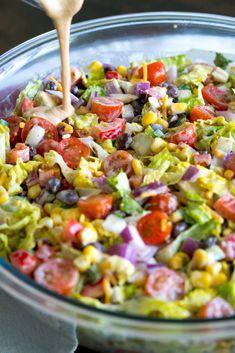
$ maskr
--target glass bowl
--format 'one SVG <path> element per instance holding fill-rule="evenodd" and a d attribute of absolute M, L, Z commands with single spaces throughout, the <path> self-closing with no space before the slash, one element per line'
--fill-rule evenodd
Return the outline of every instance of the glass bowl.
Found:
<path fill-rule="evenodd" d="M 16 298 L 31 306 L 37 320 L 38 312 L 44 312 L 60 319 L 77 324 L 79 342 L 87 347 L 103 353 L 181 353 L 185 350 L 189 353 L 231 353 L 235 351 L 235 318 L 208 320 L 189 320 L 183 321 L 138 317 L 101 310 L 58 295 L 38 286 L 35 282 L 14 270 L 10 265 L 0 258 L 0 287 Z M 201 50 L 208 50 L 227 53 L 234 57 L 235 49 L 234 18 L 206 14 L 163 12 L 155 13 L 144 13 L 104 18 L 73 25 L 71 32 L 71 60 L 73 64 L 85 66 L 89 61 L 96 59 L 116 64 L 139 60 L 145 57 L 150 58 L 173 53 L 182 53 L 194 48 Z M 44 77 L 53 72 L 58 71 L 60 65 L 58 47 L 55 30 L 30 40 L 9 51 L 0 57 L 0 116 L 4 116 L 10 112 L 14 104 L 16 96 L 19 91 L 30 78 L 37 76 Z M 201 54 L 197 50 L 197 56 Z"/>

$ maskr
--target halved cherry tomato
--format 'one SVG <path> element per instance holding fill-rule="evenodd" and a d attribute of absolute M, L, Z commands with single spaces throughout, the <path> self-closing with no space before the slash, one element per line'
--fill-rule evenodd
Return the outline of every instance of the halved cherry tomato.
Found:
<path fill-rule="evenodd" d="M 72 219 L 67 223 L 63 236 L 63 240 L 67 242 L 76 242 L 78 239 L 77 235 L 83 227 L 77 220 L 73 219 Z"/>
<path fill-rule="evenodd" d="M 30 158 L 30 152 L 29 147 L 22 143 L 17 143 L 14 148 L 10 150 L 7 154 L 7 163 L 12 164 L 16 164 L 18 158 L 19 159 L 20 159 L 24 162 L 28 162 Z"/>
<path fill-rule="evenodd" d="M 202 94 L 204 99 L 210 104 L 214 105 L 217 110 L 227 110 L 228 108 L 228 102 L 226 102 L 227 93 L 221 89 L 213 85 L 206 85 L 202 90 Z"/>
<path fill-rule="evenodd" d="M 168 219 L 168 218 L 167 214 L 161 211 L 154 211 L 144 216 L 139 220 L 137 224 L 137 228 L 145 244 L 150 245 L 159 245 L 164 243 L 165 241 L 169 236 L 172 230 L 172 226 Z"/>
<path fill-rule="evenodd" d="M 51 150 L 58 151 L 58 149 L 59 143 L 56 141 L 52 139 L 45 139 L 40 142 L 40 143 L 37 147 L 37 153 L 43 156 L 45 156 L 43 155 Z"/>
<path fill-rule="evenodd" d="M 10 141 L 11 147 L 14 147 L 16 143 L 20 142 L 22 141 L 21 137 L 21 133 L 22 129 L 20 128 L 21 118 L 18 116 L 11 116 L 7 118 L 6 119 L 7 123 L 8 121 L 8 126 L 10 130 Z"/>
<path fill-rule="evenodd" d="M 72 290 L 78 282 L 79 278 L 79 274 L 75 267 L 74 267 L 73 263 L 68 260 L 64 259 L 57 258 L 55 259 L 50 259 L 39 266 L 34 273 L 34 277 L 36 282 L 45 287 L 62 295 L 67 295 L 71 294 Z"/>
<path fill-rule="evenodd" d="M 55 251 L 52 246 L 51 246 L 47 244 L 43 244 L 39 246 L 35 253 L 36 258 L 40 261 L 43 262 L 47 261 L 48 260 L 54 256 L 55 252 Z"/>
<path fill-rule="evenodd" d="M 27 122 L 22 130 L 22 140 L 25 141 L 27 137 L 30 130 L 31 130 L 33 126 L 37 125 L 45 129 L 45 138 L 49 139 L 53 139 L 57 141 L 58 141 L 58 135 L 57 128 L 49 121 L 43 118 L 37 117 L 31 119 Z"/>
<path fill-rule="evenodd" d="M 73 137 L 72 137 L 60 141 L 58 148 L 58 152 L 63 158 L 67 165 L 72 168 L 76 168 L 78 165 L 82 156 L 86 159 L 90 156 L 90 150 L 88 146 L 87 146 L 77 138 Z"/>
<path fill-rule="evenodd" d="M 121 115 L 122 111 L 123 104 L 122 102 L 112 98 L 106 97 L 97 97 L 92 100 L 92 104 L 91 109 L 92 113 L 97 114 L 101 120 L 107 122 L 111 122 L 113 121 Z"/>
<path fill-rule="evenodd" d="M 225 254 L 227 260 L 230 261 L 234 260 L 235 258 L 235 234 L 232 234 L 227 237 L 221 242 L 221 247 L 223 250 Z"/>
<path fill-rule="evenodd" d="M 61 173 L 59 168 L 55 166 L 55 167 L 48 169 L 39 169 L 39 182 L 40 186 L 45 187 L 50 179 L 53 177 L 55 177 L 59 179 L 61 178 Z"/>
<path fill-rule="evenodd" d="M 21 114 L 23 115 L 25 111 L 29 109 L 34 107 L 34 105 L 33 101 L 31 101 L 28 97 L 24 97 L 21 104 Z"/>
<path fill-rule="evenodd" d="M 113 202 L 113 198 L 111 195 L 101 194 L 99 195 L 90 197 L 86 199 L 80 199 L 79 202 L 80 211 L 84 214 L 91 219 L 102 219 L 106 217 L 110 212 L 112 208 Z"/>
<path fill-rule="evenodd" d="M 172 130 L 171 132 L 165 135 L 165 138 L 168 142 L 177 144 L 181 143 L 185 143 L 191 146 L 193 146 L 197 139 L 196 127 L 191 123 L 185 123 L 178 127 L 173 129 Z"/>
<path fill-rule="evenodd" d="M 91 135 L 100 140 L 105 140 L 109 139 L 113 140 L 115 139 L 123 133 L 125 128 L 125 120 L 123 119 L 118 118 L 116 119 L 110 123 L 102 123 L 92 127 L 91 131 Z"/>
<path fill-rule="evenodd" d="M 194 157 L 194 163 L 197 164 L 204 166 L 205 166 L 205 167 L 210 165 L 211 163 L 212 158 L 210 154 L 208 153 L 202 153 L 200 154 L 195 154 Z"/>
<path fill-rule="evenodd" d="M 234 315 L 234 311 L 230 304 L 223 299 L 219 297 L 216 297 L 208 303 L 201 307 L 201 308 L 198 315 L 199 318 L 205 318 L 210 319 L 215 318 L 228 317 Z"/>
<path fill-rule="evenodd" d="M 185 287 L 185 283 L 183 278 L 176 272 L 172 270 L 167 268 L 161 267 L 148 276 L 147 281 L 145 287 L 147 294 L 152 297 L 157 298 L 164 301 L 172 301 L 180 299 L 184 295 Z"/>
<path fill-rule="evenodd" d="M 101 298 L 105 295 L 104 294 L 103 280 L 100 280 L 100 281 L 94 284 L 86 285 L 83 289 L 81 293 L 82 295 L 86 297 L 97 298 Z"/>
<path fill-rule="evenodd" d="M 216 201 L 213 206 L 216 211 L 223 217 L 229 220 L 234 221 L 235 221 L 235 197 L 229 194 L 225 194 Z"/>
<path fill-rule="evenodd" d="M 189 116 L 189 120 L 193 121 L 192 122 L 196 121 L 200 119 L 200 120 L 204 120 L 213 119 L 215 116 L 212 109 L 210 107 L 204 106 L 195 106 L 191 111 Z"/>
<path fill-rule="evenodd" d="M 111 71 L 107 71 L 105 77 L 106 75 L 106 79 L 118 79 L 119 77 L 119 75 L 117 71 L 113 71 L 109 70 Z"/>
<path fill-rule="evenodd" d="M 124 150 L 119 150 L 110 154 L 104 161 L 103 167 L 106 175 L 111 176 L 115 175 L 121 170 L 123 170 L 129 177 L 132 173 L 132 164 L 133 158 L 131 154 Z"/>
<path fill-rule="evenodd" d="M 147 65 L 147 80 L 150 82 L 151 86 L 156 86 L 166 81 L 166 70 L 165 66 L 162 62 L 158 61 L 156 62 L 154 62 Z M 143 68 L 142 66 L 139 70 L 139 74 L 142 79 L 143 76 Z"/>
<path fill-rule="evenodd" d="M 175 211 L 178 207 L 178 201 L 176 196 L 170 193 L 164 193 L 166 194 L 161 194 L 151 197 L 149 201 L 150 205 L 148 208 L 149 210 L 154 211 L 160 211 L 170 214 Z"/>
<path fill-rule="evenodd" d="M 10 260 L 12 265 L 18 270 L 22 273 L 26 275 L 30 275 L 35 269 L 37 265 L 37 260 L 35 256 L 31 254 L 27 251 L 23 250 L 18 250 L 10 254 Z"/>
<path fill-rule="evenodd" d="M 223 164 L 224 168 L 231 170 L 234 172 L 235 172 L 235 153 L 233 152 L 230 153 L 225 155 L 224 159 L 223 160 Z"/>

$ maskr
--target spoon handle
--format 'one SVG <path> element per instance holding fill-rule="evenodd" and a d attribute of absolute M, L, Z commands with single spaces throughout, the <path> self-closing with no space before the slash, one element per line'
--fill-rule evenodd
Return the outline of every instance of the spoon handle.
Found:
<path fill-rule="evenodd" d="M 38 0 L 21 0 L 24 2 L 30 5 L 39 9 L 41 9 L 40 5 Z"/>

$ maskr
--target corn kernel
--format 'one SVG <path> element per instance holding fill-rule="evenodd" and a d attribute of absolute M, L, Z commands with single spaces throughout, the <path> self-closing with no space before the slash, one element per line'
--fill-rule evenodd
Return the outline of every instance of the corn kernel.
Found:
<path fill-rule="evenodd" d="M 223 231 L 223 235 L 224 237 L 229 236 L 232 232 L 233 231 L 229 228 L 225 228 Z"/>
<path fill-rule="evenodd" d="M 103 281 L 103 286 L 105 297 L 105 302 L 106 304 L 110 304 L 111 302 L 111 286 L 109 280 L 106 278 L 104 278 Z"/>
<path fill-rule="evenodd" d="M 103 69 L 103 66 L 101 62 L 97 61 L 93 61 L 88 67 L 89 71 L 91 72 L 98 71 Z"/>
<path fill-rule="evenodd" d="M 174 255 L 174 256 L 169 259 L 168 264 L 168 265 L 171 269 L 178 270 L 182 269 L 189 261 L 189 259 L 188 255 L 182 252 L 179 252 Z"/>
<path fill-rule="evenodd" d="M 86 256 L 82 254 L 83 255 L 81 255 L 74 260 L 74 264 L 76 267 L 80 272 L 84 272 L 88 270 L 89 269 L 91 265 L 91 261 L 90 257 Z"/>
<path fill-rule="evenodd" d="M 0 185 L 0 204 L 3 204 L 7 202 L 9 198 L 8 192 L 7 191 L 4 187 Z"/>
<path fill-rule="evenodd" d="M 215 262 L 215 263 L 208 265 L 207 264 L 206 271 L 206 272 L 210 273 L 212 276 L 216 275 L 221 271 L 222 267 L 221 263 L 219 262 Z"/>
<path fill-rule="evenodd" d="M 167 146 L 167 142 L 161 138 L 157 137 L 153 140 L 153 141 L 150 147 L 151 151 L 156 154 L 160 152 L 161 150 Z"/>
<path fill-rule="evenodd" d="M 150 111 L 146 113 L 145 113 L 141 120 L 142 125 L 146 128 L 147 127 L 151 124 L 155 123 L 157 118 L 157 114 L 151 111 Z"/>
<path fill-rule="evenodd" d="M 228 180 L 232 180 L 234 177 L 234 172 L 233 171 L 228 169 L 228 171 L 227 169 L 224 173 L 224 177 Z"/>
<path fill-rule="evenodd" d="M 24 121 L 23 123 L 22 121 L 19 125 L 20 128 L 23 129 L 25 125 Z"/>
<path fill-rule="evenodd" d="M 177 144 L 172 143 L 168 143 L 168 147 L 169 151 L 173 152 L 177 150 L 178 147 Z"/>
<path fill-rule="evenodd" d="M 127 75 L 127 68 L 125 66 L 121 65 L 117 67 L 117 70 L 120 75 L 124 77 L 128 76 Z"/>
<path fill-rule="evenodd" d="M 35 184 L 37 185 L 33 185 L 33 186 L 28 188 L 28 196 L 29 198 L 34 200 L 35 199 L 39 196 L 41 192 L 41 188 L 39 184 Z"/>
<path fill-rule="evenodd" d="M 169 217 L 170 221 L 174 223 L 175 223 L 179 222 L 183 220 L 183 217 L 180 211 L 176 211 L 172 213 Z"/>
<path fill-rule="evenodd" d="M 166 120 L 165 120 L 159 115 L 157 118 L 155 123 L 161 125 L 166 129 L 168 128 L 169 124 Z"/>
<path fill-rule="evenodd" d="M 142 176 L 143 174 L 143 166 L 141 162 L 142 161 L 140 161 L 136 159 L 135 158 L 132 162 L 132 167 L 134 171 L 134 173 L 138 176 Z"/>
<path fill-rule="evenodd" d="M 213 192 L 209 191 L 206 191 L 204 195 L 207 200 L 211 200 L 213 196 Z"/>
<path fill-rule="evenodd" d="M 90 243 L 96 242 L 98 238 L 98 234 L 95 228 L 90 224 L 88 225 L 87 225 L 81 230 L 79 234 L 79 238 L 81 242 L 84 246 Z"/>
<path fill-rule="evenodd" d="M 83 254 L 88 257 L 90 258 L 91 262 L 92 263 L 96 263 L 100 261 L 102 257 L 102 254 L 98 249 L 91 245 L 89 245 L 83 250 Z"/>
<path fill-rule="evenodd" d="M 185 103 L 172 103 L 171 108 L 172 114 L 178 114 L 185 113 L 187 109 L 187 104 Z"/>
<path fill-rule="evenodd" d="M 227 282 L 228 278 L 227 277 L 224 273 L 220 272 L 222 273 L 219 273 L 213 276 L 212 279 L 212 287 L 216 287 L 223 284 Z"/>
<path fill-rule="evenodd" d="M 208 255 L 206 251 L 202 249 L 198 249 L 194 252 L 193 256 L 192 261 L 193 268 L 195 268 L 200 270 L 206 268 L 206 266 L 210 264 L 210 260 Z"/>
<path fill-rule="evenodd" d="M 205 271 L 192 271 L 190 275 L 190 277 L 191 283 L 194 288 L 199 288 L 203 289 L 210 288 L 212 283 L 212 277 L 210 274 Z"/>
<path fill-rule="evenodd" d="M 223 159 L 224 155 L 224 152 L 220 151 L 222 150 L 215 149 L 214 152 L 214 154 L 217 158 L 222 159 Z"/>

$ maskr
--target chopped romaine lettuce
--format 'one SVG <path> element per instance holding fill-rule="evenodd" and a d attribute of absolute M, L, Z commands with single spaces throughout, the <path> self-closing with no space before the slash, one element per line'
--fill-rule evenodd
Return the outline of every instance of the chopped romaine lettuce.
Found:
<path fill-rule="evenodd" d="M 196 313 L 202 306 L 206 304 L 213 299 L 216 295 L 216 290 L 211 288 L 207 288 L 209 289 L 196 289 L 188 293 L 188 295 L 182 300 L 178 301 L 179 306 L 193 313 Z"/>
<path fill-rule="evenodd" d="M 176 81 L 176 82 L 178 85 L 183 84 L 191 84 L 195 86 L 200 86 L 202 82 L 204 82 L 207 78 L 210 73 L 211 75 L 211 73 L 213 69 L 211 66 L 203 64 L 195 64 L 191 71 L 190 72 L 186 74 L 182 74 L 181 77 L 180 75 Z"/>
<path fill-rule="evenodd" d="M 130 215 L 140 214 L 143 213 L 143 209 L 142 208 L 137 201 L 134 200 L 131 196 L 126 194 L 126 195 L 123 196 L 122 201 L 120 207 L 121 211 L 122 211 Z"/>
<path fill-rule="evenodd" d="M 185 207 L 181 210 L 183 211 L 183 216 L 186 222 L 190 224 L 194 224 L 195 222 L 201 224 L 203 224 L 211 220 L 212 216 L 204 206 L 202 205 L 194 207 L 190 206 Z"/>
<path fill-rule="evenodd" d="M 225 283 L 219 286 L 218 289 L 218 294 L 226 300 L 234 307 L 235 307 L 235 283 L 234 281 L 230 281 L 230 282 Z"/>
<path fill-rule="evenodd" d="M 37 93 L 40 89 L 42 84 L 42 81 L 40 80 L 32 80 L 34 81 L 29 81 L 25 88 L 20 92 L 18 98 L 16 102 L 16 107 L 15 105 L 14 113 L 15 115 L 19 115 L 21 110 L 21 104 L 23 100 L 23 98 L 27 97 L 28 98 L 31 100 L 33 100 Z"/>
<path fill-rule="evenodd" d="M 77 129 L 86 129 L 95 125 L 98 124 L 98 120 L 99 120 L 98 116 L 95 114 L 87 113 L 89 114 L 81 115 L 73 115 L 68 118 L 69 123 Z"/>
<path fill-rule="evenodd" d="M 1 159 L 2 163 L 6 163 L 6 155 L 10 148 L 9 137 L 9 128 L 6 126 L 2 124 L 0 124 L 0 161 Z"/>
<path fill-rule="evenodd" d="M 81 98 L 83 98 L 87 103 L 89 99 L 91 94 L 94 92 L 98 92 L 96 93 L 100 96 L 105 96 L 105 92 L 104 88 L 103 88 L 100 86 L 93 84 L 89 86 L 83 94 Z"/>
<path fill-rule="evenodd" d="M 130 194 L 131 191 L 129 183 L 129 180 L 126 174 L 122 170 L 120 173 L 115 176 L 110 177 L 107 179 L 111 186 L 115 188 L 114 189 L 118 191 L 121 197 L 123 197 L 127 194 Z"/>
<path fill-rule="evenodd" d="M 183 71 L 185 68 L 191 64 L 191 59 L 186 56 L 187 55 L 182 54 L 180 55 L 172 56 L 159 59 L 159 60 L 165 64 L 167 71 L 172 65 L 176 65 L 179 71 Z"/>
<path fill-rule="evenodd" d="M 82 157 L 80 161 L 79 165 L 76 171 L 75 172 L 75 177 L 73 181 L 73 185 L 77 188 L 84 188 L 88 187 L 88 188 L 93 186 L 93 179 L 97 174 L 97 172 L 101 170 L 102 160 L 99 159 L 94 157 L 89 160 L 86 160 L 86 159 Z"/>

